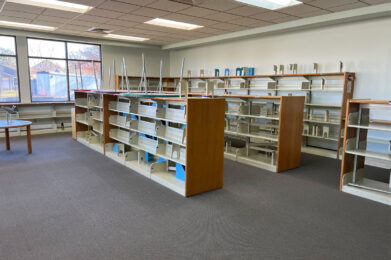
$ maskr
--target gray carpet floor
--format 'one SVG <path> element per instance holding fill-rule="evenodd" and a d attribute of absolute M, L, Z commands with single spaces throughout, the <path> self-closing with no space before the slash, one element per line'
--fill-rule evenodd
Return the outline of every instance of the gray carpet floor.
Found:
<path fill-rule="evenodd" d="M 391 259 L 391 207 L 347 194 L 338 191 L 340 162 L 336 160 L 303 154 L 301 168 L 279 174 L 275 174 L 227 160 L 225 162 L 224 188 L 189 198 L 184 198 L 73 140 L 68 134 L 33 136 L 33 155 L 27 155 L 25 138 L 15 138 L 11 140 L 12 152 L 5 151 L 4 139 L 0 139 L 0 260 L 23 259 L 231 259 Z"/>

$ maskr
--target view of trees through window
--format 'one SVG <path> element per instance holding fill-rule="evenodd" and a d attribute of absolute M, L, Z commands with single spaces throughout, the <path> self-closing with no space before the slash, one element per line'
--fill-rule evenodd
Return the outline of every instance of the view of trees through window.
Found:
<path fill-rule="evenodd" d="M 96 89 L 96 80 L 99 87 L 101 78 L 101 54 L 99 45 L 86 44 L 51 40 L 34 39 L 28 38 L 28 48 L 30 77 L 31 93 L 32 101 L 65 101 L 74 99 L 73 89 L 79 88 L 90 89 Z"/>
<path fill-rule="evenodd" d="M 16 56 L 15 37 L 9 36 L 0 36 L 0 89 L 0 102 L 19 102 L 18 76 L 17 63 Z"/>

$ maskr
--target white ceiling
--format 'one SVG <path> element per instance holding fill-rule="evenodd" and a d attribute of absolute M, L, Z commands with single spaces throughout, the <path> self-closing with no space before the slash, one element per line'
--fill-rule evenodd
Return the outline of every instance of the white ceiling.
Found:
<path fill-rule="evenodd" d="M 191 0 L 67 0 L 65 1 L 83 4 L 96 7 L 85 14 L 81 14 L 11 3 L 6 3 L 4 8 L 0 15 L 0 20 L 37 24 L 58 27 L 55 33 L 90 37 L 101 37 L 85 31 L 92 27 L 97 27 L 112 30 L 114 34 L 136 36 L 150 38 L 145 44 L 163 45 L 213 36 L 234 32 L 311 17 L 384 3 L 391 3 L 391 0 L 301 0 L 304 4 L 273 11 L 239 3 L 233 0 L 195 0 L 196 4 L 184 4 L 179 2 L 191 2 Z M 192 31 L 186 31 L 145 24 L 143 23 L 154 18 L 162 18 L 201 25 L 205 27 Z M 0 5 L 5 1 L 0 0 Z"/>

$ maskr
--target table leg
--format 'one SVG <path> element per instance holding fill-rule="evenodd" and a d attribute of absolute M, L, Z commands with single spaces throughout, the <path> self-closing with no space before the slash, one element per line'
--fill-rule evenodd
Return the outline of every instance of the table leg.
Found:
<path fill-rule="evenodd" d="M 29 124 L 27 127 L 26 125 L 27 131 L 27 137 L 28 153 L 32 154 L 30 153 L 32 153 L 31 137 L 31 128 Z"/>
<path fill-rule="evenodd" d="M 9 129 L 7 128 L 5 128 L 5 133 L 6 145 L 6 149 L 9 150 L 10 150 L 10 142 L 9 133 Z"/>

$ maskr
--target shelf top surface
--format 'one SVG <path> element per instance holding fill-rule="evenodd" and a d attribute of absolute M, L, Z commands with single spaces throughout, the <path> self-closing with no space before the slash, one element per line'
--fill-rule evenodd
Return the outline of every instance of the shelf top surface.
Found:
<path fill-rule="evenodd" d="M 261 78 L 282 77 L 293 77 L 314 76 L 342 76 L 346 74 L 355 74 L 351 72 L 331 72 L 329 73 L 315 73 L 293 74 L 273 74 L 257 75 L 253 75 L 231 76 L 208 76 L 196 77 L 198 76 L 183 77 L 183 79 L 202 79 L 200 80 L 207 79 L 231 79 L 252 78 Z M 163 77 L 163 79 L 180 79 L 180 77 Z M 141 78 L 141 76 L 128 76 L 128 78 Z M 157 77 L 147 77 L 147 79 L 155 79 L 159 77 Z M 117 77 L 121 77 L 121 75 L 117 75 Z"/>
<path fill-rule="evenodd" d="M 382 100 L 377 100 L 361 99 L 352 99 L 348 100 L 349 103 L 353 103 L 366 104 L 374 104 L 387 105 L 391 105 L 391 99 L 390 101 Z"/>

